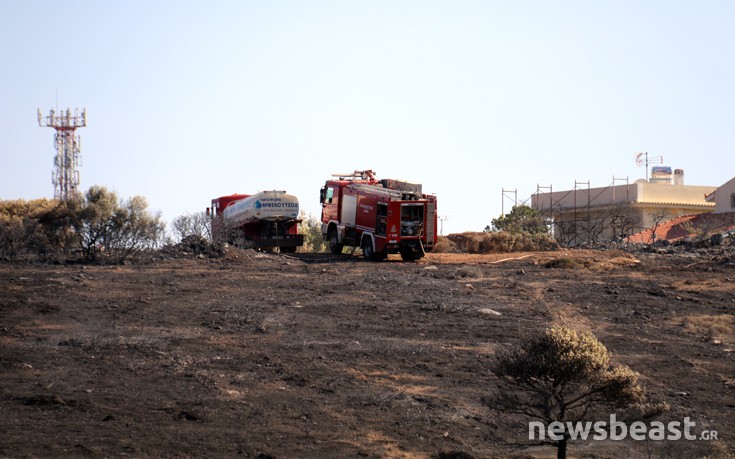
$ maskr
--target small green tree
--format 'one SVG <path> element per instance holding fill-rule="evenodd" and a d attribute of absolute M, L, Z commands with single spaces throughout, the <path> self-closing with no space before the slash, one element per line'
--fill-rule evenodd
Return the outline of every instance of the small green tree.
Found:
<path fill-rule="evenodd" d="M 113 215 L 105 244 L 110 258 L 113 262 L 118 263 L 143 250 L 157 248 L 165 231 L 165 226 L 162 221 L 159 213 L 152 213 L 148 211 L 147 200 L 141 196 L 135 196 L 120 203 Z"/>
<path fill-rule="evenodd" d="M 92 186 L 87 192 L 75 219 L 74 224 L 78 242 L 85 260 L 90 261 L 97 261 L 104 257 L 118 264 L 141 250 L 157 247 L 163 235 L 165 226 L 159 215 L 148 212 L 145 198 L 136 196 L 125 201 L 119 201 L 116 193 L 100 186 Z"/>
<path fill-rule="evenodd" d="M 557 458 L 566 458 L 570 424 L 587 421 L 593 416 L 613 410 L 643 406 L 644 393 L 637 381 L 637 375 L 627 366 L 612 364 L 609 351 L 589 332 L 580 333 L 566 327 L 554 327 L 526 338 L 516 347 L 500 354 L 492 370 L 499 379 L 501 384 L 499 395 L 491 402 L 484 400 L 487 405 L 502 412 L 548 424 L 558 421 L 564 425 L 563 439 L 557 441 L 547 440 L 543 442 L 557 447 Z"/>
<path fill-rule="evenodd" d="M 548 227 L 544 218 L 537 210 L 525 205 L 518 205 L 513 207 L 510 213 L 501 216 L 492 220 L 492 230 L 497 231 L 504 231 L 513 234 L 525 233 L 526 234 L 541 234 L 548 233 Z M 486 232 L 490 229 L 486 227 Z"/>
<path fill-rule="evenodd" d="M 321 223 L 317 218 L 312 215 L 307 215 L 302 211 L 301 220 L 299 224 L 299 233 L 304 235 L 304 242 L 301 251 L 305 252 L 320 253 L 327 252 L 329 249 L 327 242 L 323 239 L 321 231 Z"/>

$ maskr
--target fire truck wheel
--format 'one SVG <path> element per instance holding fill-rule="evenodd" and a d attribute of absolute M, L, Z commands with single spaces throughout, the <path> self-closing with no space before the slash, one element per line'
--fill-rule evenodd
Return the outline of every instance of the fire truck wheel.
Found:
<path fill-rule="evenodd" d="M 405 248 L 402 248 L 400 252 L 403 261 L 410 262 L 417 261 L 423 256 L 421 252 L 416 251 L 409 247 Z"/>
<path fill-rule="evenodd" d="M 345 245 L 338 243 L 338 237 L 336 229 L 332 228 L 329 233 L 329 238 L 328 236 L 330 252 L 333 254 L 338 255 L 342 253 L 343 247 Z"/>
<path fill-rule="evenodd" d="M 362 241 L 361 247 L 363 251 L 363 255 L 366 260 L 374 261 L 378 260 L 375 253 L 372 242 L 368 237 L 364 237 Z"/>
<path fill-rule="evenodd" d="M 281 247 L 280 250 L 281 253 L 295 253 L 297 249 L 297 247 Z"/>

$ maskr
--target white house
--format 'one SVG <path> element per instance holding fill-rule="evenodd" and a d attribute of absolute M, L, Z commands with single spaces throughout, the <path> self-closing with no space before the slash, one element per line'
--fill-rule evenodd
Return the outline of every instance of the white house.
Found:
<path fill-rule="evenodd" d="M 675 217 L 700 213 L 713 212 L 715 205 L 704 197 L 714 194 L 716 187 L 710 186 L 694 186 L 684 185 L 682 169 L 672 170 L 667 167 L 659 167 L 648 181 L 642 179 L 627 185 L 614 185 L 597 188 L 579 188 L 548 193 L 537 193 L 532 196 L 532 207 L 540 212 L 552 222 L 552 231 L 555 238 L 561 242 L 570 245 L 614 240 L 625 237 Z M 735 193 L 735 178 L 730 183 L 727 203 L 730 204 L 730 193 Z"/>
<path fill-rule="evenodd" d="M 713 192 L 706 197 L 706 202 L 715 203 L 715 208 L 714 213 L 724 213 L 735 212 L 735 177 L 719 187 Z"/>

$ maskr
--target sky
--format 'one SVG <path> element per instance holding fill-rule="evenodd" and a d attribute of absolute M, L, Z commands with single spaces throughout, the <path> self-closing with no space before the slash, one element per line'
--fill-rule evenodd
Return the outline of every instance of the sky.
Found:
<path fill-rule="evenodd" d="M 514 203 L 501 190 L 517 190 L 518 203 L 526 201 L 540 186 L 553 186 L 554 192 L 574 188 L 575 180 L 590 181 L 592 187 L 611 185 L 614 176 L 635 181 L 646 174 L 634 161 L 638 151 L 664 157 L 664 165 L 685 169 L 685 184 L 718 186 L 735 176 L 735 2 L 711 0 L 700 2 L 668 0 L 564 1 L 429 1 L 131 0 L 125 2 L 0 0 L 0 199 L 53 198 L 54 129 L 37 125 L 37 108 L 47 115 L 51 108 L 86 108 L 88 124 L 78 130 L 82 142 L 81 190 L 102 184 L 124 198 L 140 195 L 168 222 L 180 215 L 204 210 L 214 197 L 282 188 L 297 196 L 304 211 L 319 217 L 318 191 L 331 174 L 372 168 L 380 178 L 402 179 L 423 184 L 424 192 L 436 194 L 443 233 L 481 230 Z"/>

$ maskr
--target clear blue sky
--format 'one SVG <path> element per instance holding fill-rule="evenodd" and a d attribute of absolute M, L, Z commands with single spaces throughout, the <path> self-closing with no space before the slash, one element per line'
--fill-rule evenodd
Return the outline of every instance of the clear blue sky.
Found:
<path fill-rule="evenodd" d="M 569 190 L 576 180 L 591 180 L 592 186 L 606 186 L 615 177 L 641 178 L 645 171 L 634 164 L 635 152 L 663 155 L 667 166 L 686 169 L 686 184 L 717 186 L 735 176 L 735 1 L 218 1 L 44 1 L 0 0 L 0 199 L 52 197 L 53 130 L 37 126 L 36 108 L 47 114 L 54 105 L 87 108 L 89 126 L 79 130 L 82 140 L 81 189 L 103 184 L 124 197 L 142 194 L 167 221 L 183 213 L 203 210 L 215 196 L 282 188 L 300 197 L 302 208 L 318 216 L 318 190 L 330 173 L 372 168 L 383 178 L 399 178 L 422 183 L 425 191 L 438 194 L 440 215 L 448 216 L 443 233 L 482 229 L 501 209 L 501 188 L 518 188 L 519 199 L 527 199 L 540 184 Z"/>

